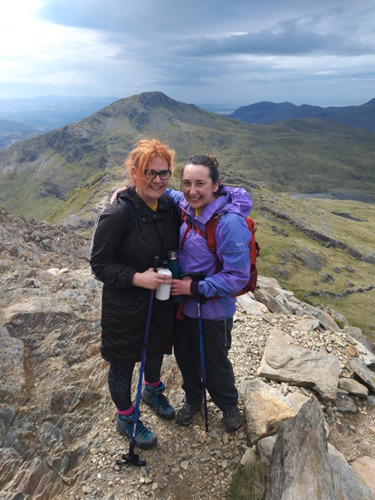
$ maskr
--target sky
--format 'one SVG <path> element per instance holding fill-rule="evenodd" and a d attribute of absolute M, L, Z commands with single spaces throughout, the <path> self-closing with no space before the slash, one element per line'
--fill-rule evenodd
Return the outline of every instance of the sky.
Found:
<path fill-rule="evenodd" d="M 364 104 L 375 97 L 375 0 L 105 0 L 2 0 L 0 8 L 0 99 L 27 98 L 49 95 L 126 98 L 143 92 L 160 91 L 179 101 L 224 112 L 261 101 L 282 102 L 289 101 L 296 105 L 343 106 Z"/>

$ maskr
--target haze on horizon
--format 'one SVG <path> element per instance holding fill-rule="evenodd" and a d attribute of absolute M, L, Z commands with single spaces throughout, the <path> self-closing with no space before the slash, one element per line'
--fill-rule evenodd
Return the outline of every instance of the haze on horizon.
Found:
<path fill-rule="evenodd" d="M 27 98 L 48 95 L 81 96 L 125 98 L 143 92 L 160 91 L 177 100 L 205 107 L 233 109 L 260 101 L 289 102 L 298 105 L 338 106 L 359 105 L 375 98 L 375 3 L 371 0 L 316 0 L 312 2 L 297 0 L 235 0 L 230 3 L 220 0 L 180 2 L 175 0 L 142 0 L 125 4 L 120 0 L 104 3 L 98 0 L 6 0 L 0 8 L 0 99 Z"/>

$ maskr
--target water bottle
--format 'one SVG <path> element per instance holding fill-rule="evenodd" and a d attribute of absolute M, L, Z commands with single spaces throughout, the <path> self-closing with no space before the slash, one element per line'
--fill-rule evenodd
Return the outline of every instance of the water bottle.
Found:
<path fill-rule="evenodd" d="M 166 283 L 162 284 L 156 289 L 155 298 L 159 300 L 168 300 L 170 296 L 171 285 Z M 164 260 L 162 263 L 162 267 L 161 268 L 158 272 L 160 274 L 168 275 L 168 276 L 172 277 L 172 273 L 168 266 L 168 261 Z"/>
<path fill-rule="evenodd" d="M 169 269 L 171 270 L 172 274 L 172 278 L 176 279 L 180 279 L 181 275 L 181 270 L 178 261 L 177 257 L 177 253 L 174 251 L 170 251 L 169 254 Z M 176 296 L 172 296 L 172 301 L 175 303 L 179 303 L 183 300 L 183 296 L 182 295 L 178 295 Z"/>

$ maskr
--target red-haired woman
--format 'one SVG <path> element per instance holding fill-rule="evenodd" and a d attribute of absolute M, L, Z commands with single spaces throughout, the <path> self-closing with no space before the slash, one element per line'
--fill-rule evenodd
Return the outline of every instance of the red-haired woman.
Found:
<path fill-rule="evenodd" d="M 134 407 L 131 398 L 131 382 L 135 363 L 141 360 L 150 293 L 169 277 L 154 272 L 153 268 L 155 255 L 163 260 L 168 258 L 168 252 L 178 248 L 180 217 L 172 201 L 164 194 L 170 177 L 174 170 L 174 152 L 156 140 L 141 140 L 124 162 L 134 186 L 118 194 L 118 198 L 124 198 L 134 213 L 131 231 L 126 230 L 126 224 L 131 224 L 125 217 L 119 199 L 104 209 L 101 215 L 94 235 L 90 263 L 94 273 L 103 283 L 102 306 L 102 336 L 101 349 L 102 357 L 110 363 L 108 378 L 110 393 L 117 410 L 117 429 L 130 439 L 133 431 Z M 159 416 L 167 420 L 175 418 L 175 411 L 163 394 L 164 386 L 160 379 L 163 356 L 172 352 L 173 329 L 173 303 L 169 300 L 163 301 L 155 300 L 153 304 L 145 365 L 145 384 L 142 390 L 142 398 L 151 405 Z M 134 445 L 146 449 L 153 447 L 157 441 L 157 437 L 138 420 Z"/>

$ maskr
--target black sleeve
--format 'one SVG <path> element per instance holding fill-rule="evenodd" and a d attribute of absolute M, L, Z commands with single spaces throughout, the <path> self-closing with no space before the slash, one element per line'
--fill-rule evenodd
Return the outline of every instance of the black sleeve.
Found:
<path fill-rule="evenodd" d="M 134 268 L 128 267 L 118 261 L 117 257 L 123 243 L 125 231 L 125 220 L 122 209 L 119 203 L 115 203 L 105 208 L 100 217 L 93 238 L 90 262 L 91 267 L 94 274 L 100 281 L 115 288 L 128 288 L 132 286 L 132 281 L 133 277 L 136 272 Z"/>

